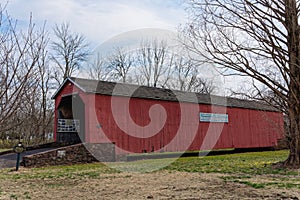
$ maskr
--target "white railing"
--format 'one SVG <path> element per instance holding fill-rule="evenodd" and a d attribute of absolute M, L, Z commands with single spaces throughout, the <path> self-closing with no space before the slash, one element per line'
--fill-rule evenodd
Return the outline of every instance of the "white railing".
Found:
<path fill-rule="evenodd" d="M 80 120 L 76 119 L 58 119 L 57 128 L 57 132 L 80 132 Z"/>

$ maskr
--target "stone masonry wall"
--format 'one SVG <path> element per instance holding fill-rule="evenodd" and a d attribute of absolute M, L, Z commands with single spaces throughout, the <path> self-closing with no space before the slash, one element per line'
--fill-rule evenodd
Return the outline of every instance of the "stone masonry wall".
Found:
<path fill-rule="evenodd" d="M 115 161 L 115 148 L 114 144 L 110 143 L 103 143 L 101 144 L 79 144 L 63 147 L 48 151 L 36 154 L 23 157 L 23 163 L 24 167 L 41 167 L 46 166 L 63 165 L 67 165 L 83 163 L 89 163 L 98 161 L 107 162 L 111 162 Z"/>

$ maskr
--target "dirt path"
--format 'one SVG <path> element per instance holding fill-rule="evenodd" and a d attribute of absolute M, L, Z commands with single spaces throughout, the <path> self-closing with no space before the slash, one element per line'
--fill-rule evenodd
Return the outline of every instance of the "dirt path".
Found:
<path fill-rule="evenodd" d="M 34 179 L 28 180 L 17 179 L 13 181 L 1 181 L 0 186 L 1 190 L 0 199 L 70 199 L 74 200 L 89 199 L 108 199 L 126 199 L 130 200 L 135 199 L 184 199 L 188 200 L 207 199 L 270 199 L 300 199 L 300 189 L 288 189 L 272 187 L 257 189 L 251 187 L 243 184 L 232 182 L 225 182 L 222 178 L 223 174 L 212 174 L 176 172 L 171 172 L 162 171 L 154 173 L 128 173 L 102 174 L 93 178 L 79 178 L 42 179 L 44 180 Z"/>

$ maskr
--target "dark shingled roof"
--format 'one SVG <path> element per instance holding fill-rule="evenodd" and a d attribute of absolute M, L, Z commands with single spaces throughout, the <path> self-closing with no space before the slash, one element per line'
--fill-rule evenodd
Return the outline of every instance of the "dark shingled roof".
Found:
<path fill-rule="evenodd" d="M 93 93 L 106 95 L 123 96 L 137 98 L 154 99 L 158 100 L 171 101 L 179 101 L 195 103 L 217 105 L 230 107 L 245 108 L 250 109 L 271 111 L 280 112 L 273 107 L 258 101 L 241 100 L 236 98 L 224 97 L 206 94 L 195 93 L 179 91 L 167 89 L 135 85 L 131 84 L 118 83 L 112 82 L 93 80 L 88 79 L 76 78 L 72 77 L 65 80 L 63 84 L 54 95 L 53 98 L 55 98 L 61 88 L 68 80 L 74 83 L 78 87 L 85 92 L 89 93 Z"/>

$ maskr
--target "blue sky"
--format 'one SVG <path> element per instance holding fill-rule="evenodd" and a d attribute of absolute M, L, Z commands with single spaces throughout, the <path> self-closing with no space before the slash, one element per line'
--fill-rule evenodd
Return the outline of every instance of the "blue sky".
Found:
<path fill-rule="evenodd" d="M 146 36 L 153 34 L 156 36 L 161 37 L 160 33 L 167 37 L 175 33 L 179 25 L 187 23 L 187 14 L 184 9 L 186 6 L 186 0 L 9 0 L 6 8 L 11 17 L 17 20 L 20 26 L 27 26 L 28 24 L 30 13 L 32 13 L 34 22 L 41 25 L 46 21 L 47 28 L 51 33 L 53 25 L 65 22 L 69 22 L 73 31 L 83 34 L 87 39 L 95 52 L 101 52 L 110 50 L 106 47 L 112 47 L 127 43 L 130 37 L 131 48 L 140 43 L 132 38 L 143 38 L 142 32 Z M 7 3 L 7 0 L 0 0 L 2 6 Z"/>
<path fill-rule="evenodd" d="M 115 36 L 125 32 L 143 28 L 156 28 L 176 31 L 179 24 L 184 24 L 186 21 L 186 14 L 184 10 L 185 4 L 185 0 L 99 0 L 15 0 L 9 0 L 7 7 L 8 13 L 15 19 L 17 19 L 20 25 L 27 23 L 31 12 L 34 20 L 37 24 L 42 24 L 45 20 L 50 31 L 55 23 L 59 24 L 63 22 L 70 22 L 72 30 L 80 33 L 86 36 L 89 41 L 93 43 L 101 43 Z M 0 0 L 1 4 L 5 4 L 7 0 Z"/>

